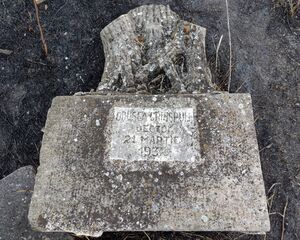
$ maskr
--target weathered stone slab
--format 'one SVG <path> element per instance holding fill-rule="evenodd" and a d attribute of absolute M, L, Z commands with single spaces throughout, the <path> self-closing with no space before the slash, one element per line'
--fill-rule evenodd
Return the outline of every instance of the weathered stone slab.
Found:
<path fill-rule="evenodd" d="M 72 237 L 66 234 L 58 233 L 46 233 L 36 232 L 32 230 L 30 226 L 27 218 L 29 207 L 31 197 L 34 185 L 34 179 L 35 175 L 33 167 L 28 166 L 19 169 L 0 181 L 0 239 L 3 240 L 59 240 L 64 240 L 73 239 Z"/>
<path fill-rule="evenodd" d="M 41 164 L 39 168 L 29 214 L 29 218 L 33 226 L 43 231 L 65 231 L 98 237 L 104 231 L 167 231 L 172 230 L 181 231 L 227 231 L 264 232 L 269 230 L 269 221 L 252 111 L 251 98 L 249 94 L 226 94 L 164 95 L 87 95 L 55 98 L 48 115 L 40 158 Z"/>

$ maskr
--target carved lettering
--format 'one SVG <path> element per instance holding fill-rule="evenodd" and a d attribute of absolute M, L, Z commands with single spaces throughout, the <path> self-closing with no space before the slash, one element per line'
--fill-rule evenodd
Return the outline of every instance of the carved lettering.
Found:
<path fill-rule="evenodd" d="M 200 156 L 198 137 L 198 128 L 195 120 L 193 108 L 138 108 L 116 107 L 113 109 L 111 142 L 110 157 L 112 159 L 135 161 L 147 160 L 152 161 L 193 161 Z"/>

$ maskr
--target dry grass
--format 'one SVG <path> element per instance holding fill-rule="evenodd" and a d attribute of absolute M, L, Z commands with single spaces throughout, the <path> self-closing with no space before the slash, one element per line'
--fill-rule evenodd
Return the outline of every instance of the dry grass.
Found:
<path fill-rule="evenodd" d="M 40 34 L 40 36 L 42 44 L 42 49 L 45 56 L 46 58 L 48 54 L 48 49 L 45 37 L 44 38 L 44 33 L 43 28 L 40 22 L 39 9 L 37 0 L 33 0 L 34 5 L 35 9 L 35 15 L 36 19 Z M 39 2 L 40 4 L 41 0 Z"/>
<path fill-rule="evenodd" d="M 299 12 L 300 6 L 300 0 L 273 0 L 274 3 L 276 8 L 281 7 L 285 9 L 289 16 L 294 17 Z"/>
<path fill-rule="evenodd" d="M 72 235 L 75 240 L 230 240 L 261 239 L 254 236 L 256 235 L 249 235 L 244 233 L 212 232 L 112 232 L 110 233 L 104 233 L 102 237 L 96 238 L 91 237 L 79 236 Z"/>

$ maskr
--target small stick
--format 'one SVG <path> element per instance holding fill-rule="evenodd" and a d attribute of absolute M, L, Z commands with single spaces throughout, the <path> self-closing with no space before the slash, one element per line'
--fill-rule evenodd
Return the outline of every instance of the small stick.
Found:
<path fill-rule="evenodd" d="M 277 183 L 277 182 L 273 184 L 272 185 L 268 191 L 269 194 L 270 192 L 276 185 L 280 185 L 282 183 Z"/>
<path fill-rule="evenodd" d="M 148 240 L 151 240 L 150 236 L 144 231 L 144 234 L 147 236 Z"/>
<path fill-rule="evenodd" d="M 222 35 L 219 40 L 216 50 L 216 60 L 215 69 L 217 73 L 218 58 L 218 54 L 219 50 L 223 37 L 223 35 Z"/>
<path fill-rule="evenodd" d="M 237 87 L 239 88 L 235 91 L 235 93 L 239 92 L 239 90 L 243 87 L 246 82 L 246 80 L 239 86 L 241 87 Z"/>
<path fill-rule="evenodd" d="M 259 150 L 259 152 L 261 152 L 266 149 L 268 149 L 273 146 L 273 143 L 272 143 L 268 145 Z"/>
<path fill-rule="evenodd" d="M 288 200 L 287 198 L 286 202 L 282 216 L 283 220 L 282 221 L 282 229 L 281 236 L 281 240 L 284 240 L 285 224 L 285 217 L 288 204 Z"/>
<path fill-rule="evenodd" d="M 31 63 L 39 64 L 42 65 L 46 66 L 48 65 L 42 62 L 38 62 L 27 58 L 25 58 L 25 60 Z"/>
<path fill-rule="evenodd" d="M 36 2 L 38 5 L 44 2 L 46 0 L 36 0 Z"/>
<path fill-rule="evenodd" d="M 228 86 L 228 93 L 230 90 L 232 70 L 231 67 L 232 69 L 232 50 L 231 35 L 230 26 L 229 11 L 228 0 L 225 0 L 226 6 L 227 22 L 228 31 L 229 47 L 229 55 L 230 53 L 229 60 L 229 69 Z"/>
<path fill-rule="evenodd" d="M 38 6 L 36 0 L 33 0 L 34 5 L 35 9 L 35 13 L 36 19 L 38 26 L 40 34 L 40 36 L 42 43 L 42 48 L 46 57 L 48 54 L 48 50 L 45 38 L 44 37 L 43 29 L 40 23 L 39 11 Z"/>
<path fill-rule="evenodd" d="M 4 49 L 0 49 L 0 54 L 8 55 L 12 54 L 13 51 L 12 50 Z"/>
<path fill-rule="evenodd" d="M 276 212 L 272 212 L 268 214 L 271 215 L 278 215 L 282 217 L 284 216 L 280 213 Z"/>
<path fill-rule="evenodd" d="M 264 233 L 264 237 L 263 240 L 267 240 L 267 233 Z"/>

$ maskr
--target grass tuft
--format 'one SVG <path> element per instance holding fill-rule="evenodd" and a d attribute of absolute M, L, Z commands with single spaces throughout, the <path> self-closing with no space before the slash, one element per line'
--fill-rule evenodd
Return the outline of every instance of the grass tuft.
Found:
<path fill-rule="evenodd" d="M 274 3 L 276 8 L 280 7 L 284 8 L 290 17 L 295 17 L 299 11 L 300 7 L 300 0 L 273 0 Z"/>

